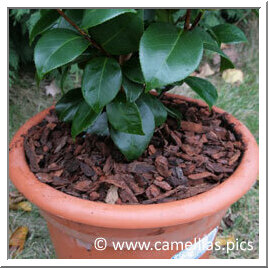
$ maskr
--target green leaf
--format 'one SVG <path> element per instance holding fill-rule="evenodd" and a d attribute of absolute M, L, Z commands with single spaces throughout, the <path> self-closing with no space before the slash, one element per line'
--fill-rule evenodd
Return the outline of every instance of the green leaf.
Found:
<path fill-rule="evenodd" d="M 217 44 L 212 44 L 204 43 L 204 49 L 207 49 L 214 52 L 218 53 L 221 57 L 221 62 L 220 71 L 222 71 L 226 69 L 230 69 L 235 67 L 234 65 L 228 56 L 219 48 Z"/>
<path fill-rule="evenodd" d="M 122 14 L 127 13 L 136 13 L 135 9 L 87 9 L 84 14 L 81 27 L 86 29 L 103 23 Z"/>
<path fill-rule="evenodd" d="M 185 80 L 185 81 L 200 97 L 206 101 L 210 108 L 214 105 L 218 97 L 217 91 L 215 87 L 208 81 L 207 80 L 196 77 L 187 77 Z"/>
<path fill-rule="evenodd" d="M 122 68 L 124 75 L 130 80 L 137 83 L 144 84 L 145 82 L 141 69 L 140 62 L 138 57 L 132 57 L 131 59 L 125 62 Z"/>
<path fill-rule="evenodd" d="M 177 109 L 173 107 L 166 107 L 165 105 L 166 112 L 167 110 L 168 115 L 178 120 L 179 124 L 181 120 L 182 119 L 182 115 L 180 111 Z"/>
<path fill-rule="evenodd" d="M 184 82 L 184 80 L 180 80 L 182 81 L 177 81 L 171 84 L 172 87 L 179 86 L 181 86 Z"/>
<path fill-rule="evenodd" d="M 197 27 L 196 29 L 195 27 L 195 30 L 198 34 L 199 36 L 202 40 L 204 44 L 217 45 L 217 41 L 206 31 L 202 28 L 201 27 Z"/>
<path fill-rule="evenodd" d="M 146 83 L 146 91 L 164 86 L 183 79 L 192 73 L 198 66 L 201 60 L 203 51 L 203 46 L 202 41 L 196 31 L 192 31 L 182 32 L 182 30 L 178 31 L 175 26 L 169 24 L 157 23 L 149 26 L 143 35 L 140 44 L 140 60 L 143 73 Z"/>
<path fill-rule="evenodd" d="M 126 96 L 127 101 L 130 102 L 135 102 L 143 91 L 143 85 L 136 83 L 135 83 L 131 81 L 127 78 L 123 76 L 123 83 L 122 83 Z"/>
<path fill-rule="evenodd" d="M 112 128 L 110 130 L 112 140 L 119 149 L 129 161 L 133 160 L 139 157 L 144 151 L 148 145 L 153 135 L 155 126 L 154 122 L 154 118 L 153 114 L 150 109 L 146 104 L 142 102 L 137 103 L 141 115 L 142 121 L 142 128 L 145 134 L 146 135 L 141 135 L 129 134 L 117 131 Z"/>
<path fill-rule="evenodd" d="M 120 89 L 122 82 L 122 76 L 120 67 L 118 63 L 115 59 L 104 57 L 99 57 L 91 60 L 89 62 L 86 66 L 83 74 L 82 83 L 82 92 L 85 100 L 92 108 L 96 113 L 100 112 L 104 106 L 114 99 Z"/>
<path fill-rule="evenodd" d="M 221 25 L 214 26 L 212 29 L 212 30 L 217 37 L 220 42 L 228 44 L 229 43 L 236 43 L 247 42 L 247 39 L 245 35 L 242 30 L 239 29 L 239 28 L 232 24 L 219 24 Z"/>
<path fill-rule="evenodd" d="M 34 51 L 34 59 L 38 75 L 41 80 L 45 74 L 46 74 L 52 70 L 64 65 L 72 61 L 80 55 L 86 50 L 90 43 L 86 40 L 82 36 L 77 34 L 73 31 L 65 29 L 52 29 L 43 35 L 38 41 Z"/>
<path fill-rule="evenodd" d="M 172 15 L 173 15 L 173 21 L 178 23 L 177 24 L 177 25 L 181 23 L 185 24 L 184 23 L 184 20 L 182 20 L 183 17 L 186 13 L 186 9 L 178 9 L 174 11 Z M 178 22 L 177 20 L 180 18 L 180 19 Z"/>
<path fill-rule="evenodd" d="M 79 107 L 83 100 L 82 91 L 81 93 L 81 88 L 77 88 L 69 91 L 65 94 L 63 96 L 57 103 L 55 108 L 60 120 L 66 122 L 71 122 L 73 119 Z"/>
<path fill-rule="evenodd" d="M 84 101 L 83 100 L 81 104 L 80 104 L 78 109 L 77 112 L 76 112 L 72 122 L 71 134 L 74 139 L 78 134 L 79 134 L 85 130 L 91 125 L 93 124 L 93 123 L 97 118 L 99 114 L 94 112 L 90 106 Z"/>
<path fill-rule="evenodd" d="M 29 36 L 30 41 L 30 45 L 31 45 L 36 36 L 42 33 L 53 25 L 60 15 L 55 9 L 51 9 L 44 13 L 36 23 L 33 27 L 30 33 L 30 38 Z"/>
<path fill-rule="evenodd" d="M 206 49 L 217 53 L 221 56 L 225 58 L 230 60 L 228 56 L 222 51 L 218 45 L 214 44 L 214 45 L 212 44 L 204 43 L 204 49 Z"/>
<path fill-rule="evenodd" d="M 165 22 L 174 24 L 173 23 L 172 10 L 168 9 L 157 9 L 155 10 L 156 14 L 156 18 L 157 16 L 156 20 L 159 22 Z"/>
<path fill-rule="evenodd" d="M 141 37 L 143 32 L 143 10 L 138 10 L 137 14 L 129 13 L 123 14 L 108 21 L 104 23 L 89 29 L 89 32 L 93 39 L 104 48 L 104 50 L 111 54 L 116 55 L 129 54 L 127 53 L 138 51 L 139 43 Z"/>
<path fill-rule="evenodd" d="M 68 72 L 70 68 L 68 67 L 70 66 L 66 66 L 61 68 L 61 73 L 60 84 L 61 92 L 64 93 L 64 84 L 67 77 Z"/>
<path fill-rule="evenodd" d="M 114 101 L 110 103 L 106 106 L 107 116 L 110 123 L 115 130 L 122 132 L 131 134 L 144 135 L 144 133 L 142 129 L 142 122 L 138 107 L 135 103 L 126 102 L 124 99 L 119 96 Z"/>
<path fill-rule="evenodd" d="M 143 94 L 140 98 L 140 100 L 144 101 L 147 106 L 149 107 L 152 112 L 154 116 L 155 126 L 159 126 L 163 124 L 166 120 L 167 116 L 167 112 L 162 102 L 154 96 L 150 94 Z"/>
<path fill-rule="evenodd" d="M 208 28 L 207 31 L 211 36 L 217 43 L 220 47 L 221 42 L 220 41 L 216 35 L 213 31 L 212 28 Z"/>
<path fill-rule="evenodd" d="M 231 68 L 234 68 L 234 65 L 227 55 L 221 50 L 216 40 L 213 39 L 209 33 L 202 29 L 203 28 L 198 27 L 196 30 L 198 31 L 201 38 L 202 38 L 203 42 L 204 49 L 205 49 L 218 53 L 221 57 L 221 64 L 220 71 Z"/>
<path fill-rule="evenodd" d="M 229 58 L 223 57 L 221 55 L 221 59 L 220 70 L 222 72 L 227 69 L 231 69 L 235 68 L 234 64 L 232 62 Z"/>
<path fill-rule="evenodd" d="M 96 134 L 96 135 L 105 136 L 109 136 L 110 134 L 109 130 L 107 117 L 106 112 L 104 112 L 100 114 L 92 125 L 87 129 L 87 133 Z"/>
<path fill-rule="evenodd" d="M 145 26 L 148 25 L 154 21 L 155 17 L 155 9 L 144 9 L 144 22 Z"/>
<path fill-rule="evenodd" d="M 65 65 L 63 66 L 67 66 L 72 65 L 77 63 L 79 65 L 83 65 L 83 68 L 80 69 L 84 69 L 85 66 L 88 61 L 96 57 L 101 56 L 101 52 L 95 48 L 93 47 L 88 47 L 84 52 L 72 61 Z"/>
<path fill-rule="evenodd" d="M 68 10 L 64 10 L 65 15 L 73 21 L 76 25 L 80 25 L 82 20 L 83 15 L 85 10 L 83 9 L 66 9 Z M 77 31 L 71 24 L 62 17 L 60 17 L 58 21 L 57 27 L 60 28 L 71 29 L 69 30 Z"/>
<path fill-rule="evenodd" d="M 43 16 L 50 10 L 47 9 L 40 9 L 40 15 Z"/>

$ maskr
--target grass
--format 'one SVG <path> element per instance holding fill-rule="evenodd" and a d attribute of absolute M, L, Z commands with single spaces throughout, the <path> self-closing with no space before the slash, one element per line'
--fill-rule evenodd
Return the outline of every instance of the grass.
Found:
<path fill-rule="evenodd" d="M 250 21 L 250 26 L 246 32 L 249 42 L 247 45 L 236 45 L 240 56 L 239 61 L 237 64 L 244 74 L 244 82 L 240 85 L 231 85 L 224 82 L 219 73 L 208 78 L 218 89 L 219 97 L 216 105 L 232 114 L 240 120 L 251 130 L 257 141 L 259 137 L 258 128 L 259 128 L 258 111 L 259 109 L 258 102 L 258 25 L 256 21 Z M 231 214 L 234 222 L 233 226 L 228 228 L 222 223 L 221 227 L 222 231 L 221 236 L 232 235 L 240 241 L 252 241 L 254 247 L 252 251 L 235 250 L 228 253 L 224 250 L 218 251 L 214 251 L 213 255 L 219 258 L 258 258 L 259 213 L 258 183 L 256 183 L 248 193 L 232 206 L 227 213 Z M 46 96 L 44 89 L 44 82 L 38 90 L 34 83 L 33 74 L 22 74 L 20 82 L 11 88 L 9 94 L 9 137 L 11 138 L 21 125 L 28 119 L 38 112 L 49 106 L 55 101 L 52 97 Z M 40 215 L 37 208 L 34 205 L 32 212 L 10 211 L 9 218 L 9 223 L 11 232 L 15 230 L 17 226 L 26 225 L 29 229 L 29 234 L 23 252 L 19 254 L 16 258 L 55 258 L 55 254 L 49 237 L 47 228 L 44 220 Z M 174 89 L 175 93 L 196 97 L 194 93 L 187 88 L 183 87 Z M 10 190 L 14 190 L 14 186 L 10 183 Z"/>
<path fill-rule="evenodd" d="M 255 20 L 247 33 L 249 44 L 238 47 L 238 51 L 241 56 L 239 67 L 244 72 L 244 81 L 240 86 L 227 84 L 221 79 L 217 79 L 217 77 L 213 77 L 212 81 L 218 80 L 216 85 L 219 89 L 219 97 L 217 105 L 232 114 L 248 127 L 258 142 L 259 142 L 259 95 L 258 52 L 258 26 Z M 258 258 L 259 254 L 259 184 L 257 182 L 246 195 L 237 202 L 231 206 L 230 211 L 234 218 L 234 225 L 230 228 L 223 229 L 223 235 L 233 234 L 235 238 L 237 238 L 239 242 L 244 241 L 251 241 L 253 244 L 253 251 L 232 251 L 228 253 L 224 251 L 214 253 L 219 258 L 234 258 L 232 259 L 242 258 L 249 259 Z"/>
<path fill-rule="evenodd" d="M 51 96 L 46 96 L 44 86 L 46 82 L 41 82 L 40 88 L 37 87 L 33 79 L 33 73 L 24 73 L 18 80 L 18 82 L 10 89 L 9 94 L 9 138 L 13 137 L 13 136 L 20 126 L 35 114 L 39 112 L 52 105 L 54 101 Z"/>
<path fill-rule="evenodd" d="M 15 230 L 19 226 L 27 226 L 29 229 L 29 233 L 25 245 L 24 249 L 21 253 L 16 256 L 16 258 L 23 259 L 44 259 L 55 258 L 54 248 L 53 247 L 50 239 L 48 230 L 46 224 L 44 220 L 40 215 L 38 208 L 34 205 L 31 212 L 16 211 L 10 210 L 9 217 L 9 224 L 11 232 Z"/>
<path fill-rule="evenodd" d="M 32 74 L 23 74 L 18 81 L 15 86 L 11 87 L 9 93 L 9 136 L 10 140 L 12 137 L 22 124 L 35 114 L 53 104 L 54 101 L 52 97 L 46 96 L 43 82 L 38 90 L 37 85 L 36 87 Z M 37 207 L 33 205 L 33 208 L 31 212 L 27 212 L 10 210 L 9 215 L 9 227 L 12 233 L 18 226 L 27 226 L 29 229 L 29 233 L 26 241 L 24 250 L 15 257 L 18 258 L 36 259 L 38 258 L 42 259 L 55 258 L 55 254 L 44 219 L 40 215 Z M 10 191 L 14 191 L 15 188 L 10 181 Z"/>

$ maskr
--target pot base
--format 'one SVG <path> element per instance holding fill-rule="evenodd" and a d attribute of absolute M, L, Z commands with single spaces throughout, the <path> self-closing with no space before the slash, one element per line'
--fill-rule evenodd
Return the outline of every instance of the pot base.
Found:
<path fill-rule="evenodd" d="M 213 243 L 219 224 L 227 209 L 224 209 L 215 214 L 190 223 L 167 227 L 142 229 L 137 230 L 133 229 L 118 229 L 104 228 L 86 225 L 73 222 L 63 219 L 42 211 L 41 213 L 46 220 L 47 224 L 56 252 L 57 257 L 61 259 L 138 259 L 164 259 L 177 258 L 181 259 L 188 258 L 208 258 L 211 252 L 211 244 Z M 204 247 L 201 247 L 197 250 L 190 246 L 198 242 L 201 238 L 207 239 L 206 235 L 213 232 L 208 250 Z M 123 248 L 123 250 L 115 249 L 118 244 L 125 245 L 126 241 L 129 245 L 148 245 L 148 249 L 143 248 L 142 250 L 137 246 L 137 250 Z M 188 252 L 178 254 L 183 249 Z M 106 248 L 97 250 L 97 247 L 102 248 L 106 245 Z M 100 241 L 96 244 L 96 239 Z"/>

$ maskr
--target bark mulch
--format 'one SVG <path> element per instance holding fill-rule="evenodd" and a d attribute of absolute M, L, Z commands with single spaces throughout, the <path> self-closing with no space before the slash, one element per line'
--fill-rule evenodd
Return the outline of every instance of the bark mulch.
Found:
<path fill-rule="evenodd" d="M 228 178 L 238 166 L 244 150 L 244 146 L 239 136 L 235 134 L 233 130 L 234 126 L 228 123 L 226 119 L 226 114 L 218 114 L 213 111 L 211 112 L 205 107 L 200 107 L 195 104 L 176 100 L 176 104 L 165 96 L 163 102 L 180 110 L 182 114 L 182 120 L 179 127 L 177 120 L 169 117 L 166 123 L 156 129 L 153 137 L 147 149 L 139 159 L 129 163 L 114 145 L 110 137 L 103 137 L 92 134 L 83 134 L 77 137 L 75 143 L 71 137 L 70 125 L 59 121 L 54 110 L 40 123 L 29 130 L 24 140 L 25 153 L 31 170 L 41 182 L 45 183 L 58 190 L 70 195 L 89 200 L 117 204 L 147 204 L 167 202 L 183 199 L 205 192 L 216 186 Z"/>

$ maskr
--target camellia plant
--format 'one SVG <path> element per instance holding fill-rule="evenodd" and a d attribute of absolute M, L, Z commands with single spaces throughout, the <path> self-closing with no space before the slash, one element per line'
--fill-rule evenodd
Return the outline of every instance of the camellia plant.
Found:
<path fill-rule="evenodd" d="M 168 115 L 180 119 L 179 112 L 164 105 L 161 101 L 163 93 L 176 85 L 187 84 L 202 98 L 206 101 L 211 109 L 217 98 L 217 90 L 209 81 L 190 75 L 198 68 L 205 49 L 219 54 L 221 58 L 220 71 L 235 67 L 228 57 L 220 48 L 221 43 L 234 43 L 245 42 L 246 38 L 243 32 L 235 26 L 230 24 L 222 24 L 212 27 L 205 25 L 201 19 L 207 10 L 182 10 L 168 9 L 154 10 L 128 9 L 79 9 L 55 10 L 40 10 L 40 18 L 33 27 L 30 36 L 30 42 L 41 35 L 35 46 L 34 57 L 37 73 L 37 77 L 39 81 L 54 69 L 58 69 L 62 76 L 61 83 L 62 89 L 70 66 L 76 63 L 83 71 L 81 88 L 72 89 L 63 95 L 56 105 L 56 110 L 60 120 L 72 123 L 71 132 L 73 138 L 84 132 L 93 133 L 100 135 L 110 135 L 115 144 L 128 160 L 134 160 L 142 154 L 148 145 L 153 135 L 155 128 L 164 123 Z M 153 88 L 157 93 L 152 93 Z"/>

